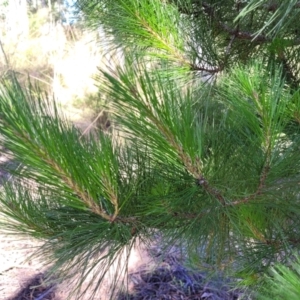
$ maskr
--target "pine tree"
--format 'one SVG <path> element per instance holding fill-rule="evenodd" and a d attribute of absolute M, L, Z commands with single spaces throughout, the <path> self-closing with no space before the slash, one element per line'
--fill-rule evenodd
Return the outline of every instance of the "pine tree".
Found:
<path fill-rule="evenodd" d="M 64 119 L 53 101 L 47 100 L 35 88 L 22 89 L 14 78 L 2 80 L 0 97 L 0 129 L 2 145 L 22 167 L 12 170 L 14 181 L 5 184 L 0 198 L 2 213 L 6 218 L 1 227 L 12 232 L 28 234 L 45 241 L 39 253 L 54 263 L 53 270 L 65 276 L 71 276 L 79 272 L 78 289 L 87 277 L 93 274 L 92 283 L 96 282 L 95 295 L 109 266 L 116 262 L 140 240 L 149 243 L 158 232 L 166 244 L 181 243 L 190 258 L 210 266 L 232 272 L 249 282 L 261 277 L 275 262 L 287 263 L 300 248 L 300 205 L 299 201 L 300 163 L 300 127 L 299 50 L 300 34 L 297 21 L 300 15 L 300 3 L 294 0 L 288 1 L 251 0 L 247 1 L 155 0 L 78 0 L 77 4 L 89 27 L 97 31 L 101 25 L 110 38 L 104 42 L 113 49 L 122 49 L 125 62 L 114 70 L 107 68 L 99 69 L 98 82 L 101 94 L 108 99 L 108 108 L 112 114 L 114 133 L 100 132 L 93 136 L 86 136 Z M 116 272 L 112 285 L 119 279 Z M 79 298 L 84 291 L 79 291 L 75 296 Z"/>

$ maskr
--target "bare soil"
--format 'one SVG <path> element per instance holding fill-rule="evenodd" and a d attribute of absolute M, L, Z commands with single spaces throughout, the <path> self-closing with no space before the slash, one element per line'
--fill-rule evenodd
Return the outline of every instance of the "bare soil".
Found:
<path fill-rule="evenodd" d="M 25 289 L 30 285 L 34 286 L 38 284 L 39 277 L 45 272 L 45 268 L 41 262 L 33 261 L 30 257 L 35 250 L 35 247 L 39 246 L 39 242 L 29 239 L 24 239 L 20 240 L 16 237 L 8 236 L 1 234 L 0 239 L 0 300 L 17 300 L 34 299 L 33 295 L 35 292 L 33 287 L 26 295 L 21 296 L 20 292 Z"/>
<path fill-rule="evenodd" d="M 175 251 L 171 252 L 163 257 L 162 254 L 158 248 L 151 249 L 152 254 L 157 258 L 153 260 L 145 249 L 141 247 L 137 249 L 134 249 L 129 261 L 129 292 L 119 295 L 116 300 L 144 300 L 148 299 L 157 300 L 228 300 L 249 299 L 242 290 L 232 289 L 232 280 L 217 276 L 207 282 L 206 273 L 189 269 L 183 266 L 181 256 Z M 30 257 L 41 243 L 32 239 L 16 240 L 12 237 L 1 235 L 0 254 L 0 300 L 66 300 L 72 288 L 72 282 L 64 282 L 58 285 L 45 285 L 44 278 L 47 268 L 43 263 Z M 107 293 L 108 284 L 104 283 L 95 299 L 100 300 L 108 300 Z M 91 295 L 87 292 L 82 300 L 91 300 Z"/>
<path fill-rule="evenodd" d="M 41 243 L 31 238 L 19 240 L 15 237 L 1 234 L 0 237 L 1 241 L 0 246 L 0 300 L 66 300 L 72 288 L 72 282 L 64 282 L 56 286 L 52 285 L 48 285 L 44 283 L 44 278 L 48 268 L 43 263 L 32 256 Z M 150 264 L 150 258 L 142 248 L 133 250 L 129 260 L 129 272 L 134 273 Z M 107 293 L 108 284 L 104 282 L 102 287 L 99 292 L 99 300 L 108 300 Z M 87 292 L 83 300 L 87 300 L 92 299 Z"/>

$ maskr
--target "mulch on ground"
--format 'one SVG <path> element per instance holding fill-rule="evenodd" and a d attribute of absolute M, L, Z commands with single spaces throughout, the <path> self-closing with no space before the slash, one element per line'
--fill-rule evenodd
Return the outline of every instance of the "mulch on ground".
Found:
<path fill-rule="evenodd" d="M 44 280 L 44 275 L 42 274 L 38 274 L 32 278 L 29 279 L 26 286 L 20 291 L 18 293 L 8 300 L 58 300 L 55 296 L 55 290 L 56 286 L 54 285 L 45 285 L 43 284 Z"/>
<path fill-rule="evenodd" d="M 143 270 L 130 274 L 130 279 L 134 284 L 131 293 L 120 294 L 116 300 L 207 300 L 227 300 L 250 299 L 246 297 L 242 290 L 232 288 L 234 281 L 220 276 L 209 278 L 206 272 L 191 270 L 183 266 L 174 259 L 169 259 L 163 262 L 153 270 Z M 59 300 L 55 294 L 55 285 L 47 286 L 43 285 L 44 278 L 43 274 L 39 274 L 28 282 L 27 286 L 21 290 L 18 294 L 7 300 Z"/>
<path fill-rule="evenodd" d="M 135 285 L 131 294 L 124 294 L 119 296 L 117 300 L 148 300 L 152 299 L 169 300 L 235 300 L 241 299 L 243 294 L 241 290 L 232 288 L 233 281 L 219 276 L 208 279 L 208 275 L 204 272 L 190 270 L 183 266 L 177 262 L 170 263 L 164 262 L 163 264 L 151 272 L 147 271 L 143 271 L 131 275 L 134 279 Z"/>

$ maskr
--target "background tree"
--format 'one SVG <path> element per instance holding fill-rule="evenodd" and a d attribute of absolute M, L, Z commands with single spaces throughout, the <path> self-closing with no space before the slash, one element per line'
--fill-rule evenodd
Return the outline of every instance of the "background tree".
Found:
<path fill-rule="evenodd" d="M 7 182 L 1 196 L 2 214 L 8 218 L 2 225 L 6 229 L 32 235 L 46 241 L 39 253 L 54 263 L 54 272 L 61 271 L 63 276 L 81 272 L 78 288 L 91 273 L 97 290 L 110 265 L 115 262 L 140 239 L 148 243 L 159 233 L 166 245 L 180 242 L 190 258 L 196 258 L 199 265 L 204 262 L 212 267 L 232 272 L 245 279 L 244 283 L 257 279 L 276 261 L 287 262 L 299 248 L 300 209 L 299 196 L 300 135 L 299 53 L 299 33 L 295 22 L 299 17 L 299 3 L 295 1 L 180 1 L 140 0 L 90 1 L 78 0 L 78 7 L 85 14 L 88 25 L 96 30 L 101 25 L 111 39 L 105 40 L 112 48 L 121 47 L 126 61 L 114 71 L 107 68 L 100 70 L 98 81 L 102 94 L 110 100 L 109 107 L 113 115 L 115 135 L 99 132 L 96 136 L 86 137 L 61 117 L 54 103 L 45 99 L 31 87 L 28 91 L 23 91 L 14 79 L 4 81 L 2 85 L 0 107 L 1 113 L 0 128 L 3 144 L 24 167 L 11 171 L 15 176 L 14 183 Z M 119 274 L 115 274 L 112 286 L 117 282 Z M 211 76 L 210 82 L 204 79 Z"/>

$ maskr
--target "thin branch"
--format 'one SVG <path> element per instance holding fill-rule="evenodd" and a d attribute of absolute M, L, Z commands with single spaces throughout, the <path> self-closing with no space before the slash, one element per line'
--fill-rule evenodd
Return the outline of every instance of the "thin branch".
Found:
<path fill-rule="evenodd" d="M 205 2 L 202 2 L 202 7 L 205 13 L 207 13 L 215 23 L 220 28 L 227 32 L 230 35 L 242 40 L 249 40 L 252 42 L 263 43 L 272 42 L 272 39 L 264 35 L 260 35 L 254 34 L 248 31 L 242 31 L 238 29 L 231 28 L 227 25 L 220 21 L 218 17 L 216 16 L 214 7 L 209 4 Z M 268 11 L 275 12 L 279 7 L 279 3 L 272 3 L 267 5 L 263 5 L 262 7 L 258 7 L 259 9 L 262 8 L 266 9 Z M 202 11 L 194 11 L 190 13 L 187 9 L 179 8 L 179 11 L 184 14 L 191 14 L 196 17 L 200 15 Z M 300 38 L 296 38 L 298 39 L 292 40 L 284 39 L 284 41 L 290 41 L 290 43 L 285 43 L 289 46 L 286 47 L 296 46 L 300 44 Z M 300 1 L 295 4 L 294 8 L 300 8 Z M 239 3 L 241 9 L 242 3 Z"/>
<path fill-rule="evenodd" d="M 202 67 L 195 64 L 190 64 L 190 70 L 195 71 L 199 71 L 206 72 L 212 74 L 218 73 L 222 71 L 223 69 L 222 67 L 210 68 L 206 67 Z"/>
<path fill-rule="evenodd" d="M 215 188 L 210 185 L 206 179 L 202 176 L 200 176 L 197 182 L 198 185 L 203 187 L 208 193 L 212 195 L 216 198 L 217 198 L 220 203 L 224 206 L 226 205 L 225 199 L 221 192 Z"/>
<path fill-rule="evenodd" d="M 217 198 L 219 202 L 223 205 L 225 205 L 225 199 L 221 192 L 211 186 L 208 182 L 203 176 L 199 162 L 195 164 L 192 160 L 189 155 L 187 155 L 181 145 L 178 145 L 178 143 L 172 132 L 163 124 L 157 119 L 152 110 L 150 106 L 145 105 L 145 109 L 149 118 L 156 126 L 160 132 L 164 135 L 166 139 L 175 150 L 180 160 L 183 164 L 187 171 L 197 180 L 197 184 L 202 186 L 208 193 Z M 128 90 L 134 97 L 139 98 L 135 87 L 131 86 Z M 196 160 L 197 162 L 197 157 Z"/>
<path fill-rule="evenodd" d="M 151 28 L 151 27 L 136 11 L 136 16 L 139 20 L 141 24 L 154 38 L 158 40 L 163 44 L 166 49 L 168 49 L 171 54 L 172 54 L 176 61 L 178 61 L 183 64 L 186 65 L 190 65 L 190 63 L 178 50 L 178 49 L 170 45 L 167 41 Z"/>
<path fill-rule="evenodd" d="M 258 35 L 248 32 L 244 31 L 240 31 L 235 29 L 230 28 L 230 27 L 223 23 L 219 22 L 219 26 L 231 35 L 233 35 L 237 38 L 243 40 L 250 40 L 253 42 L 260 42 L 258 43 L 270 42 L 273 40 L 263 35 Z"/>
<path fill-rule="evenodd" d="M 235 35 L 232 35 L 229 43 L 227 47 L 226 48 L 225 55 L 228 56 L 230 55 L 231 48 L 234 40 L 236 37 Z"/>
<path fill-rule="evenodd" d="M 79 138 L 80 141 L 84 135 L 88 132 L 90 131 L 90 130 L 97 121 L 101 116 L 104 111 L 104 109 L 102 109 L 98 114 L 96 117 L 92 122 L 92 123 L 87 126 L 85 130 L 84 130 Z"/>
<path fill-rule="evenodd" d="M 265 186 L 266 179 L 270 170 L 269 164 L 267 164 L 263 169 L 261 174 L 257 190 L 251 195 L 240 200 L 237 200 L 230 203 L 227 203 L 227 205 L 233 206 L 238 205 L 249 202 L 250 201 L 254 199 L 261 194 L 262 194 L 262 191 Z"/>
<path fill-rule="evenodd" d="M 215 21 L 219 28 L 223 29 L 224 30 L 229 34 L 234 36 L 239 39 L 249 40 L 257 42 L 268 42 L 272 40 L 263 35 L 258 35 L 245 31 L 241 31 L 238 29 L 233 29 L 219 20 L 218 19 L 215 13 L 215 11 L 213 7 L 207 3 L 203 2 L 202 5 L 205 12 Z"/>
<path fill-rule="evenodd" d="M 85 192 L 67 175 L 64 172 L 56 163 L 49 159 L 45 158 L 44 157 L 45 162 L 54 168 L 55 171 L 57 171 L 61 178 L 71 189 L 71 190 L 75 191 L 76 195 L 90 208 L 93 213 L 97 214 L 106 220 L 110 221 L 110 222 L 114 221 L 115 217 L 115 214 L 114 216 L 110 216 L 105 210 L 97 205 L 95 201 L 91 198 L 89 194 Z"/>

